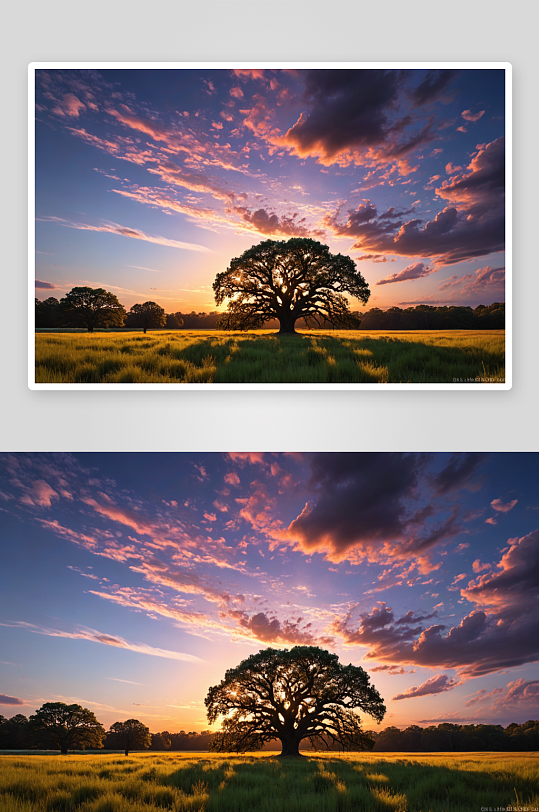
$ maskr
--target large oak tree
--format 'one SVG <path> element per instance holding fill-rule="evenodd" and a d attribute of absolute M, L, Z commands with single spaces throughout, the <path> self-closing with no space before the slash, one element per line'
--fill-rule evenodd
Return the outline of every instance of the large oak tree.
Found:
<path fill-rule="evenodd" d="M 281 756 L 299 756 L 299 747 L 302 740 L 307 738 L 315 746 L 329 742 L 338 743 L 345 749 L 365 749 L 373 747 L 373 737 L 363 730 L 357 710 L 367 713 L 380 722 L 386 710 L 378 691 L 369 684 L 369 676 L 361 667 L 340 664 L 336 655 L 314 646 L 296 646 L 289 650 L 266 649 L 244 660 L 235 668 L 228 670 L 220 684 L 209 689 L 205 702 L 209 722 L 213 724 L 220 716 L 224 717 L 220 731 L 210 745 L 213 750 L 242 752 L 259 749 L 265 742 L 277 739 L 282 742 Z"/>
<path fill-rule="evenodd" d="M 296 320 L 303 318 L 308 326 L 319 326 L 328 321 L 335 327 L 358 328 L 360 323 L 358 316 L 350 311 L 345 293 L 366 303 L 370 294 L 368 285 L 350 257 L 340 254 L 332 255 L 327 246 L 309 238 L 293 238 L 286 241 L 267 240 L 250 248 L 239 257 L 232 259 L 227 270 L 217 275 L 213 285 L 217 305 L 228 299 L 228 311 L 221 317 L 220 326 L 225 329 L 247 330 L 262 327 L 265 322 L 278 318 L 281 334 L 294 334 Z"/>

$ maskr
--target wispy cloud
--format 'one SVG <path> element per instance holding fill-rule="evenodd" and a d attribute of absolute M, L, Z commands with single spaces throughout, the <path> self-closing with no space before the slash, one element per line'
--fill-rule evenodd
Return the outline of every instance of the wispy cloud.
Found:
<path fill-rule="evenodd" d="M 43 217 L 37 217 L 36 220 L 44 222 L 54 223 L 74 229 L 116 234 L 122 236 L 145 241 L 152 243 L 170 247 L 203 252 L 211 252 L 211 249 L 201 245 L 174 240 L 157 235 L 155 236 L 149 235 L 140 230 L 127 227 L 112 223 L 105 224 L 97 226 L 70 221 L 63 218 L 52 216 L 45 216 Z"/>
<path fill-rule="evenodd" d="M 143 643 L 132 643 L 121 637 L 111 635 L 87 628 L 80 628 L 76 631 L 71 632 L 48 628 L 21 621 L 16 621 L 9 623 L 0 623 L 1 626 L 24 629 L 30 632 L 47 636 L 79 640 L 84 640 L 148 655 L 189 662 L 203 662 L 200 658 L 194 655 L 153 647 Z"/>

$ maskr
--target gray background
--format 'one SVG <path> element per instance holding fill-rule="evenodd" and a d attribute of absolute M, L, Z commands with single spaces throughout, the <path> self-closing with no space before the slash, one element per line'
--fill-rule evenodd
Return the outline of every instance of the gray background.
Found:
<path fill-rule="evenodd" d="M 220 2 L 107 2 L 18 0 L 3 5 L 1 160 L 4 180 L 1 197 L 2 253 L 1 382 L 0 451 L 123 450 L 539 450 L 538 329 L 537 214 L 538 91 L 536 2 L 485 2 L 474 0 L 311 2 L 307 0 L 224 0 Z M 30 391 L 27 387 L 27 64 L 35 61 L 501 61 L 513 64 L 513 270 L 513 387 L 511 391 L 401 391 L 304 392 L 288 391 Z"/>

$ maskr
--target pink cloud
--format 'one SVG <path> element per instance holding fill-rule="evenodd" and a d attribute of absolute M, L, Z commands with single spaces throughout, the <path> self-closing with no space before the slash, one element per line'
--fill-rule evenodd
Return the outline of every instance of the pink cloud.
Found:
<path fill-rule="evenodd" d="M 506 503 L 504 503 L 499 499 L 494 499 L 490 504 L 496 511 L 505 513 L 508 512 L 517 504 L 518 500 L 516 499 Z"/>
<path fill-rule="evenodd" d="M 231 460 L 236 461 L 247 462 L 251 464 L 257 464 L 266 465 L 265 452 L 229 452 L 228 455 Z"/>
<path fill-rule="evenodd" d="M 89 590 L 89 593 L 102 599 L 107 600 L 125 607 L 143 611 L 152 616 L 166 617 L 187 626 L 194 626 L 202 629 L 212 624 L 203 612 L 193 611 L 180 606 L 176 606 L 173 602 L 156 599 L 149 590 L 137 589 L 126 587 L 114 587 L 109 591 Z"/>
<path fill-rule="evenodd" d="M 461 113 L 462 117 L 468 121 L 473 122 L 477 121 L 484 115 L 485 111 L 480 111 L 476 113 L 472 113 L 470 110 L 466 110 Z"/>
<path fill-rule="evenodd" d="M 498 687 L 488 692 L 484 689 L 479 690 L 465 703 L 465 707 L 479 704 L 484 706 L 490 703 L 489 712 L 530 709 L 535 710 L 539 700 L 539 680 L 525 680 L 521 678 L 510 682 L 504 687 Z"/>
<path fill-rule="evenodd" d="M 439 291 L 450 289 L 457 291 L 456 295 L 460 298 L 464 298 L 474 295 L 481 296 L 485 295 L 495 297 L 499 297 L 503 300 L 505 293 L 505 268 L 501 267 L 497 268 L 493 268 L 489 266 L 485 266 L 472 273 L 463 275 L 462 277 L 453 276 L 449 277 L 445 283 L 439 287 Z"/>
<path fill-rule="evenodd" d="M 84 548 L 97 555 L 112 559 L 121 562 L 139 559 L 143 557 L 139 549 L 134 546 L 119 542 L 111 537 L 110 534 L 97 532 L 92 536 L 85 533 L 75 531 L 69 528 L 63 526 L 56 520 L 49 521 L 38 518 L 39 523 L 44 527 L 54 533 L 59 537 L 64 538 L 79 546 Z"/>
<path fill-rule="evenodd" d="M 168 141 L 170 135 L 168 129 L 154 121 L 138 116 L 134 113 L 125 105 L 121 105 L 121 111 L 117 110 L 111 108 L 107 110 L 108 114 L 112 116 L 122 123 L 131 128 L 142 132 L 150 136 L 157 141 Z"/>
<path fill-rule="evenodd" d="M 398 694 L 392 698 L 393 701 L 415 697 L 441 693 L 452 689 L 461 684 L 458 680 L 446 677 L 448 675 L 438 675 L 428 679 L 428 680 L 419 686 L 410 688 L 400 694 Z"/>
<path fill-rule="evenodd" d="M 154 557 L 150 560 L 143 561 L 139 564 L 131 567 L 132 571 L 143 575 L 150 582 L 169 587 L 181 593 L 202 595 L 209 602 L 220 604 L 226 604 L 231 600 L 231 596 L 226 591 L 217 589 L 208 580 L 201 577 L 194 571 L 174 567 Z"/>
<path fill-rule="evenodd" d="M 238 76 L 243 76 L 251 78 L 258 78 L 263 79 L 265 78 L 264 73 L 264 69 L 246 69 L 233 69 L 233 73 Z"/>
<path fill-rule="evenodd" d="M 247 631 L 251 637 L 263 643 L 274 643 L 290 645 L 312 645 L 316 643 L 316 638 L 310 630 L 311 623 L 302 624 L 302 618 L 282 621 L 269 614 L 262 612 L 249 616 L 246 612 L 238 610 L 232 610 L 225 614 L 236 621 L 241 629 Z M 226 616 L 222 612 L 220 616 Z"/>
<path fill-rule="evenodd" d="M 224 478 L 224 481 L 228 484 L 235 486 L 239 486 L 240 484 L 240 479 L 236 472 L 230 472 L 232 473 L 227 473 Z"/>
<path fill-rule="evenodd" d="M 24 504 L 42 507 L 50 507 L 53 500 L 59 498 L 59 494 L 43 480 L 35 480 L 32 484 L 25 492 L 20 501 Z"/>
<path fill-rule="evenodd" d="M 383 285 L 391 283 L 396 283 L 405 281 L 424 277 L 437 271 L 437 268 L 433 268 L 421 262 L 417 262 L 408 266 L 401 271 L 390 275 L 376 282 L 376 285 Z"/>
<path fill-rule="evenodd" d="M 153 536 L 159 533 L 159 528 L 151 521 L 131 510 L 115 505 L 111 500 L 104 504 L 100 503 L 95 499 L 91 497 L 83 497 L 82 501 L 102 516 L 130 527 L 138 533 Z"/>
<path fill-rule="evenodd" d="M 64 95 L 61 101 L 58 101 L 56 106 L 51 110 L 58 115 L 78 118 L 80 111 L 86 109 L 86 105 L 82 102 L 72 93 L 69 93 Z"/>
<path fill-rule="evenodd" d="M 472 563 L 472 568 L 474 573 L 479 573 L 483 571 L 489 571 L 492 567 L 493 566 L 487 563 L 483 564 L 482 564 L 479 559 L 477 559 Z"/>

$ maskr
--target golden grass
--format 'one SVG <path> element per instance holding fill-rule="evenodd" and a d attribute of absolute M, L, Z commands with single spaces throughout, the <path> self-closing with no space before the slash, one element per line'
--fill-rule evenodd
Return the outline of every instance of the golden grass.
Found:
<path fill-rule="evenodd" d="M 100 753 L 96 754 L 46 755 L 0 755 L 0 812 L 156 812 L 167 809 L 176 812 L 447 812 L 478 812 L 482 810 L 535 811 L 539 806 L 539 753 L 454 753 L 413 754 L 367 753 L 363 754 L 309 753 L 302 759 L 281 759 L 269 753 L 234 755 L 162 753 L 122 755 Z"/>
<path fill-rule="evenodd" d="M 229 333 L 221 331 L 152 331 L 145 335 L 139 332 L 62 333 L 58 332 L 36 333 L 36 383 L 316 383 L 325 384 L 354 383 L 403 383 L 504 382 L 505 334 L 503 330 L 463 331 L 302 331 L 298 336 L 280 336 L 270 331 L 253 331 L 246 333 Z"/>

